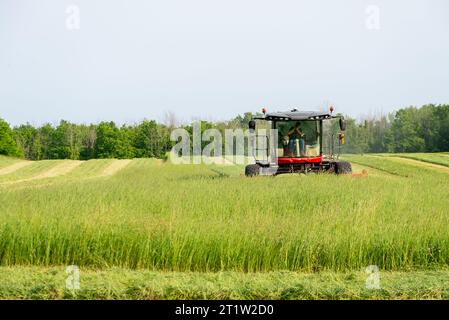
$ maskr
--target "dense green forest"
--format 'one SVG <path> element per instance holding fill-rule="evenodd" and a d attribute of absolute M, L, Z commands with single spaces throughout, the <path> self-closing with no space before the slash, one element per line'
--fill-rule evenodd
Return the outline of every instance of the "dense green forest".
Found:
<path fill-rule="evenodd" d="M 98 124 L 85 125 L 75 124 L 62 120 L 57 127 L 47 124 L 37 128 L 27 124 L 18 126 L 11 129 L 7 123 L 0 119 L 0 154 L 26 158 L 31 160 L 54 159 L 60 159 L 85 160 L 97 158 L 137 158 L 152 157 L 161 158 L 165 157 L 166 151 L 171 149 L 171 143 L 169 137 L 169 128 L 154 121 L 146 120 L 134 126 L 124 125 L 118 128 L 114 122 L 102 122 Z"/>
<path fill-rule="evenodd" d="M 134 125 L 124 125 L 119 127 L 113 122 L 102 122 L 98 124 L 76 124 L 62 120 L 56 127 L 48 124 L 36 128 L 29 124 L 20 125 L 12 128 L 5 120 L 0 119 L 0 154 L 24 158 L 32 160 L 53 159 L 77 159 L 84 160 L 96 158 L 136 158 L 149 157 L 164 158 L 174 143 L 170 141 L 170 133 L 175 124 L 160 124 L 155 121 L 146 120 Z M 420 108 L 412 107 L 405 108 L 384 116 L 359 121 L 347 116 L 346 142 L 341 151 L 347 153 L 415 152 L 434 152 L 449 151 L 449 105 L 425 105 Z M 229 121 L 212 123 L 203 121 L 201 125 L 201 131 L 211 128 L 216 128 L 220 130 L 241 128 L 246 129 L 252 113 L 246 113 Z M 188 131 L 192 130 L 192 125 L 185 125 Z"/>
<path fill-rule="evenodd" d="M 346 142 L 343 151 L 347 153 L 379 153 L 384 152 L 389 153 L 412 152 L 436 152 L 449 151 L 449 105 L 425 105 L 420 108 L 410 107 L 401 109 L 396 112 L 387 115 L 372 119 L 367 119 L 358 122 L 351 118 L 347 118 L 348 122 L 346 133 Z"/>

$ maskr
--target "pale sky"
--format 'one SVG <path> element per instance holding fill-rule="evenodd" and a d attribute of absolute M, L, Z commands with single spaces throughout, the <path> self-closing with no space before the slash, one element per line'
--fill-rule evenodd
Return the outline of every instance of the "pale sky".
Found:
<path fill-rule="evenodd" d="M 0 117 L 14 125 L 27 122 L 38 124 L 64 119 L 80 123 L 108 120 L 131 123 L 145 118 L 162 120 L 164 112 L 172 111 L 184 122 L 199 117 L 212 120 L 228 119 L 247 111 L 258 111 L 264 105 L 271 111 L 299 108 L 312 110 L 330 103 L 339 111 L 354 116 L 378 112 L 385 113 L 405 106 L 432 103 L 449 103 L 449 2 L 445 0 L 370 0 L 312 0 L 308 1 L 290 0 L 158 0 L 0 0 Z"/>

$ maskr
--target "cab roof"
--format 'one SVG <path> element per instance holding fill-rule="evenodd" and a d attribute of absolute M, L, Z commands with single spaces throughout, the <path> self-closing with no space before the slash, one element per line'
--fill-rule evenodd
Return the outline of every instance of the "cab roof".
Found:
<path fill-rule="evenodd" d="M 293 109 L 289 111 L 278 112 L 274 112 L 266 113 L 265 116 L 259 117 L 254 118 L 256 119 L 273 120 L 284 121 L 288 121 L 311 120 L 316 120 L 329 119 L 334 117 L 330 113 L 326 112 L 312 111 L 298 111 L 297 109 Z"/>

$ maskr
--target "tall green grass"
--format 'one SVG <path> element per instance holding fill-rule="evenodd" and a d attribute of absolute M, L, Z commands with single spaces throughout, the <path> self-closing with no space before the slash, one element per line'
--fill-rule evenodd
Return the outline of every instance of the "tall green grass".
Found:
<path fill-rule="evenodd" d="M 384 171 L 385 175 L 358 178 L 330 175 L 296 175 L 277 177 L 246 178 L 241 176 L 242 167 L 162 164 L 158 161 L 139 159 L 112 177 L 89 179 L 55 179 L 54 183 L 41 188 L 0 188 L 0 265 L 76 265 L 103 268 L 116 266 L 130 268 L 146 268 L 154 270 L 195 271 L 267 271 L 278 270 L 307 271 L 330 270 L 339 271 L 357 269 L 374 264 L 383 269 L 394 270 L 443 266 L 449 264 L 449 201 L 448 174 L 429 169 L 419 170 L 415 167 L 377 157 L 360 156 L 348 158 L 365 166 L 371 166 Z"/>

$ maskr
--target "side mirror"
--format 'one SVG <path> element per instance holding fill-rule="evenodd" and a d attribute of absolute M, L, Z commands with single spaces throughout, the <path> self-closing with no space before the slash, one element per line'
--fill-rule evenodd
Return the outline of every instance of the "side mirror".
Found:
<path fill-rule="evenodd" d="M 249 121 L 249 125 L 248 123 L 249 129 L 250 131 L 254 131 L 256 128 L 256 122 L 253 120 Z"/>
<path fill-rule="evenodd" d="M 346 127 L 346 121 L 342 116 L 339 120 L 339 124 L 341 131 L 345 131 Z"/>

